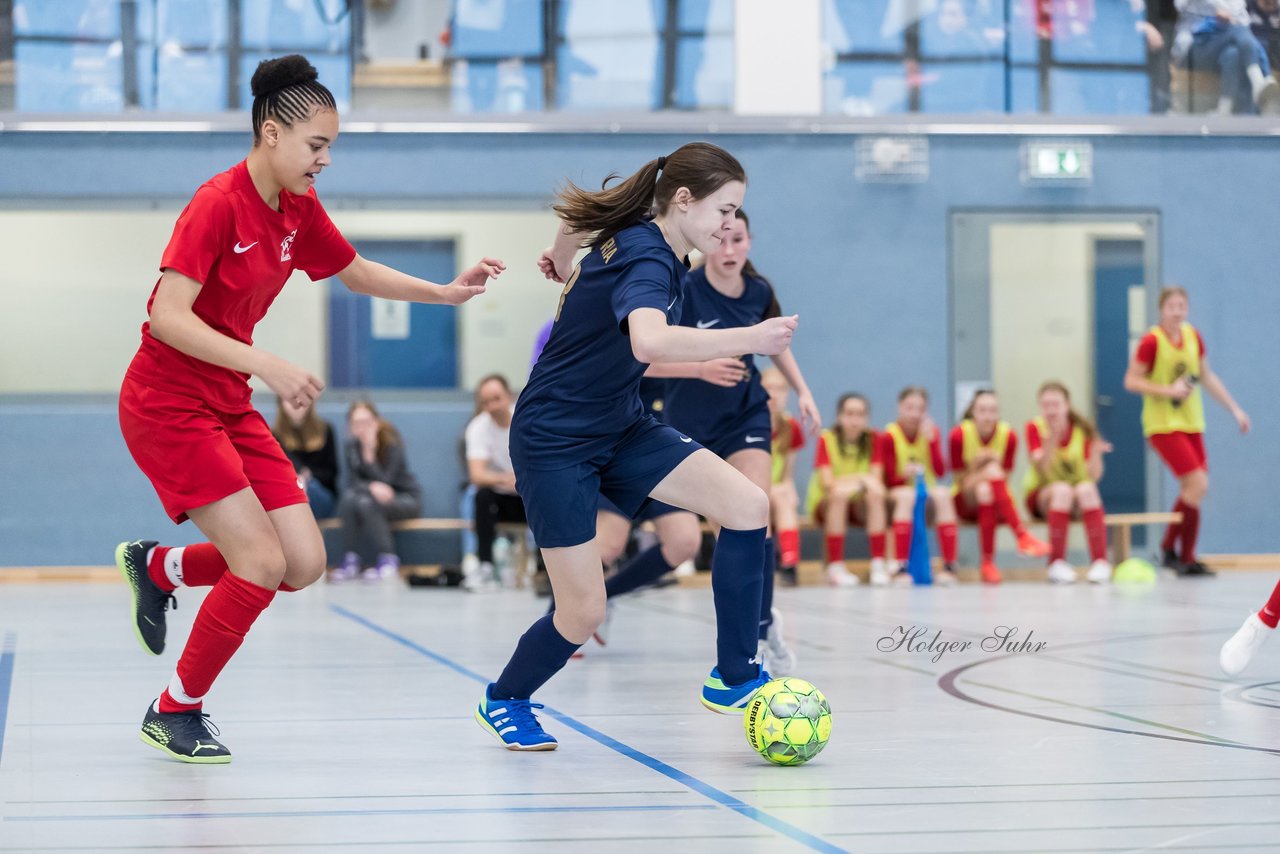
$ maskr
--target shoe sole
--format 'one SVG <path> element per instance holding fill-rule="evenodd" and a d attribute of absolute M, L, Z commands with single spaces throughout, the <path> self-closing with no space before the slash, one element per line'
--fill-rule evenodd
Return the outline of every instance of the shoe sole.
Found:
<path fill-rule="evenodd" d="M 559 744 L 554 741 L 537 745 L 523 746 L 506 742 L 481 714 L 478 707 L 473 715 L 478 724 L 502 744 L 507 750 L 525 752 L 543 752 L 555 750 Z"/>
<path fill-rule="evenodd" d="M 704 697 L 700 697 L 700 701 L 704 707 L 711 711 L 721 714 L 728 715 L 743 715 L 745 712 L 745 706 L 749 704 L 749 699 L 741 706 L 725 706 L 711 702 Z"/>
<path fill-rule="evenodd" d="M 163 647 L 159 650 L 152 650 L 145 640 L 138 625 L 139 618 L 138 614 L 139 610 L 138 591 L 131 579 L 125 563 L 126 550 L 130 544 L 124 541 L 115 548 L 115 561 L 124 581 L 130 590 L 132 599 L 131 623 L 138 641 L 140 645 L 146 653 L 154 657 L 159 656 L 163 651 Z"/>
<path fill-rule="evenodd" d="M 176 753 L 164 745 L 149 736 L 144 732 L 140 732 L 139 737 L 142 742 L 163 752 L 174 759 L 189 764 L 203 764 L 207 765 L 218 764 L 230 764 L 232 757 L 228 755 L 205 757 L 193 757 Z"/>

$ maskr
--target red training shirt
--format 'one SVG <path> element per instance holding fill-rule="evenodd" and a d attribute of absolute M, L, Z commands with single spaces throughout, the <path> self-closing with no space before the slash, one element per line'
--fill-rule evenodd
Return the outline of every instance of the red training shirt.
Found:
<path fill-rule="evenodd" d="M 278 212 L 262 200 L 243 161 L 202 185 L 179 217 L 161 260 L 160 270 L 172 269 L 202 284 L 193 306 L 194 313 L 214 330 L 251 346 L 255 324 L 263 317 L 295 268 L 306 272 L 313 281 L 333 276 L 353 262 L 357 252 L 330 221 L 312 187 L 304 196 L 281 190 Z M 250 401 L 249 375 L 196 359 L 152 337 L 149 321 L 142 325 L 142 344 L 127 372 L 132 378 L 148 386 L 201 399 L 216 409 L 232 412 L 246 408 Z M 147 307 L 149 316 L 156 292 L 154 287 Z"/>
<path fill-rule="evenodd" d="M 964 457 L 964 437 L 961 425 L 957 425 L 950 430 L 949 439 L 951 467 L 955 473 L 963 473 L 968 467 L 967 462 Z M 1004 456 L 1000 463 L 1005 472 L 1012 472 L 1016 458 L 1016 450 L 1018 438 L 1015 430 L 1010 429 L 1009 436 Z M 985 447 L 989 447 L 990 443 L 995 437 L 995 431 L 992 436 L 981 443 Z"/>
<path fill-rule="evenodd" d="M 804 447 L 805 443 L 804 432 L 802 426 L 798 420 L 792 416 L 786 416 L 789 433 L 789 445 L 786 452 L 794 452 Z M 774 430 L 771 433 L 771 439 L 776 440 L 778 435 L 778 431 Z"/>

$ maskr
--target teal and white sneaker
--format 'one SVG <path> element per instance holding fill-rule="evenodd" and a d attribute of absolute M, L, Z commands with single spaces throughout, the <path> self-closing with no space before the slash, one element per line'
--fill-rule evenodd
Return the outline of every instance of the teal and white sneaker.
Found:
<path fill-rule="evenodd" d="M 532 751 L 544 751 L 555 750 L 558 744 L 555 738 L 544 731 L 532 709 L 543 709 L 544 705 L 533 703 L 529 700 L 496 700 L 491 697 L 492 684 L 490 684 L 476 710 L 475 718 L 480 725 L 494 736 L 509 750 Z"/>
<path fill-rule="evenodd" d="M 707 708 L 720 714 L 742 714 L 750 700 L 757 690 L 771 680 L 769 673 L 760 666 L 757 677 L 739 685 L 728 685 L 723 681 L 717 667 L 713 668 L 702 689 L 701 702 Z"/>
<path fill-rule="evenodd" d="M 147 553 L 158 544 L 154 541 L 143 540 L 121 543 L 115 549 L 115 562 L 132 595 L 133 609 L 133 624 L 137 638 L 145 651 L 152 655 L 159 655 L 164 651 L 166 632 L 166 610 L 171 606 L 176 609 L 177 601 L 172 594 L 161 589 L 152 581 L 147 568 Z"/>

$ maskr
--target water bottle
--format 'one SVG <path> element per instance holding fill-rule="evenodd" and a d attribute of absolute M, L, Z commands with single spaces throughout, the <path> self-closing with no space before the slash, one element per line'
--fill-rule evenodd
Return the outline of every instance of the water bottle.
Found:
<path fill-rule="evenodd" d="M 512 558 L 512 547 L 510 541 L 505 537 L 498 537 L 493 543 L 494 568 L 497 579 L 502 587 L 513 587 L 515 579 L 514 566 Z"/>

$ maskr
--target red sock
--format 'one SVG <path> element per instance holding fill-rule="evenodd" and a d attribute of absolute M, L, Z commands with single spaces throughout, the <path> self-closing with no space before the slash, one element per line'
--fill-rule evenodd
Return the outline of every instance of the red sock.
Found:
<path fill-rule="evenodd" d="M 795 529 L 778 531 L 777 537 L 778 551 L 781 565 L 785 567 L 796 567 L 800 560 L 800 542 L 799 531 Z"/>
<path fill-rule="evenodd" d="M 1099 508 L 1083 511 L 1082 517 L 1087 539 L 1091 561 L 1103 560 L 1107 559 L 1107 536 L 1103 510 Z"/>
<path fill-rule="evenodd" d="M 171 568 L 184 587 L 209 587 L 215 585 L 228 568 L 225 560 L 213 544 L 206 542 L 181 548 L 156 546 L 148 566 L 148 572 L 152 580 L 165 591 L 172 591 L 175 587 L 167 571 Z M 176 557 L 176 566 L 165 567 L 166 557 L 172 562 Z"/>
<path fill-rule="evenodd" d="M 895 557 L 899 563 L 906 563 L 909 557 L 912 535 L 912 521 L 894 521 L 893 526 Z"/>
<path fill-rule="evenodd" d="M 1176 543 L 1181 533 L 1181 523 L 1175 522 L 1171 522 L 1167 528 L 1161 545 L 1162 551 L 1174 551 Z M 1184 512 L 1184 505 L 1180 497 L 1175 503 L 1173 507 L 1173 512 L 1178 513 Z"/>
<path fill-rule="evenodd" d="M 996 528 L 996 508 L 994 504 L 983 504 L 979 506 L 977 515 L 979 530 L 981 560 L 986 561 L 991 561 L 994 555 Z"/>
<path fill-rule="evenodd" d="M 206 597 L 197 615 L 185 647 L 178 661 L 174 680 L 161 696 L 159 704 L 161 712 L 185 711 L 200 707 L 202 699 L 226 664 L 241 645 L 247 632 L 260 613 L 271 603 L 276 591 L 263 588 L 226 571 Z M 179 691 L 179 697 L 173 697 L 173 690 Z"/>
<path fill-rule="evenodd" d="M 844 556 L 844 548 L 845 538 L 843 534 L 827 534 L 825 538 L 827 563 L 843 561 Z"/>
<path fill-rule="evenodd" d="M 1050 548 L 1049 561 L 1065 560 L 1066 553 L 1068 528 L 1070 521 L 1070 513 L 1063 511 L 1056 511 L 1050 510 L 1048 517 Z"/>
<path fill-rule="evenodd" d="M 1181 554 L 1182 563 L 1193 563 L 1196 558 L 1196 550 L 1200 520 L 1200 508 L 1189 505 L 1184 502 L 1180 502 L 1182 515 L 1181 532 L 1182 545 Z"/>
<path fill-rule="evenodd" d="M 957 560 L 958 542 L 958 531 L 956 523 L 944 523 L 937 526 L 938 538 L 944 564 L 949 565 L 955 564 Z"/>
<path fill-rule="evenodd" d="M 1020 514 L 1004 480 L 995 480 L 990 483 L 993 491 L 994 505 L 998 520 L 1003 522 L 1018 536 L 1022 535 L 1025 530 Z"/>
<path fill-rule="evenodd" d="M 882 531 L 881 532 L 868 534 L 871 556 L 874 559 L 881 559 L 885 558 L 886 552 L 886 533 Z"/>
<path fill-rule="evenodd" d="M 1278 583 L 1272 593 L 1269 600 L 1262 610 L 1258 612 L 1258 616 L 1261 621 L 1269 627 L 1274 629 L 1280 621 L 1280 583 Z"/>
<path fill-rule="evenodd" d="M 301 588 L 293 587 L 287 584 L 282 582 L 278 588 L 277 587 L 277 592 L 284 592 L 289 593 L 294 592 L 298 592 Z"/>

